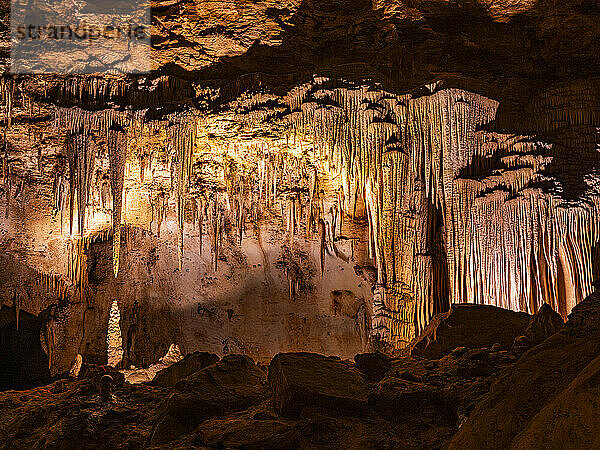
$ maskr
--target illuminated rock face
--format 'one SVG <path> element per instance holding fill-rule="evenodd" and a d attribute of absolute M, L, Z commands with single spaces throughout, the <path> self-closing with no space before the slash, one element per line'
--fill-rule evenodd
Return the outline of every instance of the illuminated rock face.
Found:
<path fill-rule="evenodd" d="M 2 157 L 2 251 L 6 259 L 3 304 L 45 317 L 44 334 L 53 373 L 69 369 L 76 354 L 93 363 L 106 363 L 106 326 L 112 301 L 120 305 L 124 366 L 155 363 L 173 342 L 185 352 L 200 349 L 221 354 L 242 352 L 263 360 L 280 351 L 310 350 L 350 357 L 380 339 L 399 349 L 406 346 L 434 316 L 459 302 L 492 305 L 533 314 L 546 302 L 564 317 L 590 290 L 599 269 L 591 262 L 600 249 L 598 115 L 600 86 L 594 81 L 567 81 L 578 60 L 545 83 L 538 67 L 523 66 L 524 76 L 510 55 L 525 51 L 507 34 L 494 50 L 499 63 L 483 69 L 459 56 L 470 46 L 456 41 L 443 56 L 432 51 L 436 41 L 456 32 L 430 19 L 453 18 L 459 13 L 441 1 L 434 11 L 418 2 L 412 9 L 392 2 L 329 2 L 324 0 L 276 5 L 199 4 L 193 6 L 169 2 L 157 6 L 155 62 L 166 74 L 133 79 L 114 77 L 3 77 L 1 87 L 6 144 Z M 465 11 L 495 30 L 523 31 L 509 19 L 526 11 L 532 27 L 548 32 L 557 26 L 529 2 L 487 3 L 483 11 Z M 553 57 L 537 54 L 533 44 L 530 57 L 557 71 Z M 561 33 L 541 40 L 558 48 L 566 41 Z M 489 51 L 490 41 L 472 36 L 471 45 Z M 595 12 L 572 10 L 574 24 Z M 496 74 L 503 73 L 515 83 L 498 83 Z M 178 71 L 164 65 L 177 54 Z M 268 76 L 263 72 L 268 61 L 277 61 Z M 344 44 L 339 36 L 345 33 L 357 38 Z M 191 22 L 205 17 L 201 30 Z M 260 21 L 259 34 L 247 31 Z M 412 40 L 402 46 L 408 29 Z M 196 58 L 201 47 L 207 58 Z M 226 25 L 231 33 L 217 32 Z"/>

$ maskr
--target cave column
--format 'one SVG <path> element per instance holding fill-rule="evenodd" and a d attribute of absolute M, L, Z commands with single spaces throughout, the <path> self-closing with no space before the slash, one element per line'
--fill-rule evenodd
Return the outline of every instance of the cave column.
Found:
<path fill-rule="evenodd" d="M 430 317 L 430 303 L 432 296 L 432 261 L 428 231 L 432 210 L 427 200 L 424 185 L 408 156 L 401 152 L 389 152 L 384 155 L 379 180 L 370 186 L 377 186 L 366 193 L 369 209 L 369 217 L 374 236 L 373 242 L 379 275 L 378 283 L 374 290 L 372 329 L 372 335 L 389 343 L 398 348 L 406 347 L 411 340 L 415 338 Z"/>

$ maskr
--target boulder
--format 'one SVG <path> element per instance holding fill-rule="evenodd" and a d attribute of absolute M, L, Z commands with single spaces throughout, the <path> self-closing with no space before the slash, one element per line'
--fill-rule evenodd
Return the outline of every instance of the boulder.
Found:
<path fill-rule="evenodd" d="M 105 365 L 99 365 L 89 364 L 84 362 L 79 372 L 78 378 L 83 379 L 90 379 L 99 392 L 101 385 L 101 380 L 104 375 L 110 375 L 112 378 L 112 385 L 117 387 L 123 385 L 125 381 L 125 377 L 122 373 L 111 366 Z"/>
<path fill-rule="evenodd" d="M 516 355 L 520 356 L 532 347 L 539 344 L 549 337 L 561 330 L 564 326 L 564 322 L 561 316 L 553 310 L 550 305 L 544 303 L 535 315 L 531 317 L 530 321 L 527 327 L 524 331 L 522 335 L 516 337 L 511 348 L 511 352 Z"/>
<path fill-rule="evenodd" d="M 177 382 L 202 369 L 213 364 L 219 360 L 218 356 L 214 354 L 206 352 L 195 352 L 188 355 L 180 361 L 159 371 L 151 383 L 153 385 L 165 387 L 173 387 Z"/>
<path fill-rule="evenodd" d="M 459 347 L 475 348 L 490 347 L 496 343 L 500 344 L 502 349 L 510 349 L 516 336 L 522 335 L 529 322 L 531 316 L 525 313 L 513 311 L 486 305 L 462 304 L 452 306 L 448 312 L 436 315 L 419 336 L 409 346 L 408 350 L 412 356 L 417 356 L 432 359 L 438 359 Z"/>
<path fill-rule="evenodd" d="M 338 413 L 352 415 L 360 415 L 366 412 L 368 408 L 368 389 L 365 381 L 358 370 L 336 358 L 328 357 L 312 353 L 280 353 L 273 358 L 269 367 L 269 382 L 273 391 L 273 398 L 274 406 L 280 414 L 291 417 L 299 415 L 304 407 L 319 407 L 334 410 Z"/>
<path fill-rule="evenodd" d="M 357 354 L 354 358 L 355 363 L 357 368 L 364 374 L 368 381 L 380 381 L 391 368 L 391 362 L 390 358 L 383 354 L 378 352 L 372 353 Z"/>
<path fill-rule="evenodd" d="M 479 377 L 486 377 L 491 375 L 496 369 L 496 367 L 491 360 L 490 356 L 490 352 L 485 349 L 470 349 L 459 357 L 454 360 L 451 373 L 452 373 L 459 377 L 467 379 L 471 379 Z"/>
<path fill-rule="evenodd" d="M 519 356 L 521 355 L 531 348 L 532 346 L 526 336 L 522 335 L 521 336 L 517 336 L 514 341 L 512 346 L 511 351 L 514 355 Z"/>
<path fill-rule="evenodd" d="M 241 355 L 228 355 L 221 360 L 179 381 L 175 386 L 176 390 L 167 400 L 165 410 L 161 416 L 152 434 L 151 441 L 152 445 L 168 442 L 189 431 L 208 418 L 245 409 L 268 398 L 269 392 L 265 373 L 255 365 L 251 358 Z"/>
<path fill-rule="evenodd" d="M 571 311 L 566 324 L 566 328 L 569 334 L 578 337 L 583 337 L 596 332 L 600 330 L 600 291 L 596 291 L 590 295 L 583 301 L 576 305 Z"/>
<path fill-rule="evenodd" d="M 521 449 L 560 448 L 572 448 L 576 445 L 580 448 L 600 448 L 600 437 L 597 432 L 600 428 L 600 406 L 598 402 L 600 395 L 600 356 L 598 356 L 572 381 L 568 387 L 559 394 L 543 408 L 517 437 L 513 443 L 513 448 Z"/>

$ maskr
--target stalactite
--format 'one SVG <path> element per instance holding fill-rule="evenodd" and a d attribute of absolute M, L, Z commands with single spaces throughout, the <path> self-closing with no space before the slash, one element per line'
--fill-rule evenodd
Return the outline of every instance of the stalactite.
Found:
<path fill-rule="evenodd" d="M 324 220 L 320 218 L 319 223 L 319 231 L 320 253 L 320 268 L 322 278 L 324 275 L 325 266 L 326 246 L 326 228 Z"/>
<path fill-rule="evenodd" d="M 197 205 L 197 220 L 198 224 L 199 246 L 199 254 L 202 255 L 203 243 L 203 228 L 205 211 L 204 207 L 204 203 L 201 198 L 196 199 Z"/>
<path fill-rule="evenodd" d="M 113 245 L 113 270 L 115 278 L 117 277 L 119 268 L 119 262 L 121 239 L 121 225 L 122 205 L 124 178 L 125 165 L 127 153 L 127 135 L 123 129 L 117 125 L 113 125 L 108 131 L 108 147 L 110 167 L 110 174 L 111 188 L 113 203 L 112 211 Z"/>
<path fill-rule="evenodd" d="M 211 228 L 209 234 L 211 238 L 211 247 L 213 259 L 213 269 L 216 273 L 218 269 L 218 262 L 220 254 L 223 228 L 223 212 L 217 202 L 215 201 L 212 206 L 209 221 Z"/>
<path fill-rule="evenodd" d="M 83 236 L 85 231 L 85 212 L 89 196 L 91 180 L 95 155 L 95 149 L 90 134 L 76 134 L 68 136 L 66 145 L 68 158 L 70 167 L 70 184 L 71 188 L 70 211 L 70 217 L 71 223 L 70 230 L 72 234 L 72 222 L 73 218 L 74 198 L 75 190 L 76 194 L 78 219 L 78 234 Z"/>
<path fill-rule="evenodd" d="M 179 117 L 176 120 L 168 130 L 169 138 L 175 151 L 176 159 L 176 177 L 175 175 L 177 202 L 177 220 L 179 232 L 178 235 L 178 257 L 179 267 L 181 270 L 183 257 L 184 237 L 184 212 L 185 200 L 188 190 L 188 186 L 192 165 L 192 158 L 195 144 L 198 118 L 192 114 Z"/>
<path fill-rule="evenodd" d="M 63 280 L 62 276 L 58 274 L 42 272 L 38 270 L 36 284 L 40 284 L 49 292 L 57 296 L 59 303 L 64 303 L 69 299 L 70 295 L 69 284 Z"/>
<path fill-rule="evenodd" d="M 0 80 L 0 94 L 3 100 L 4 114 L 5 130 L 11 127 L 13 119 L 14 97 L 15 93 L 16 85 L 15 79 L 11 77 L 2 77 Z"/>

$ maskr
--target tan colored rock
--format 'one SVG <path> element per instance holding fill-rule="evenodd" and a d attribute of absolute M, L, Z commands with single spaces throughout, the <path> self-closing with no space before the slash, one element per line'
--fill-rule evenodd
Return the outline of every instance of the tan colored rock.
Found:
<path fill-rule="evenodd" d="M 515 338 L 512 351 L 516 354 L 521 354 L 528 349 L 542 342 L 547 338 L 561 330 L 564 326 L 564 322 L 561 316 L 553 310 L 550 305 L 544 303 L 535 315 L 534 314 L 522 335 Z"/>
<path fill-rule="evenodd" d="M 386 378 L 377 385 L 376 390 L 369 398 L 369 404 L 377 413 L 386 418 L 392 420 L 401 420 L 407 416 L 415 415 L 420 413 L 425 409 L 435 408 L 439 403 L 438 388 L 433 385 L 397 378 Z"/>
<path fill-rule="evenodd" d="M 598 295 L 596 292 L 578 305 L 564 329 L 550 337 L 526 353 L 491 386 L 489 393 L 485 395 L 448 445 L 448 449 L 481 448 L 493 449 L 518 448 L 545 448 L 555 437 L 558 447 L 563 447 L 562 443 L 569 447 L 580 442 L 584 448 L 593 448 L 597 443 L 597 393 L 598 356 L 600 352 L 600 323 L 598 319 Z M 570 445 L 565 443 L 574 436 L 580 437 L 581 441 L 570 440 Z"/>
<path fill-rule="evenodd" d="M 600 356 L 598 356 L 584 368 L 578 376 L 537 414 L 513 441 L 511 449 L 569 448 L 577 447 L 582 448 L 600 448 L 600 437 L 598 433 L 600 426 L 600 406 L 597 401 L 600 396 Z"/>
<path fill-rule="evenodd" d="M 203 369 L 180 381 L 176 386 L 176 392 L 170 395 L 167 401 L 165 410 L 161 416 L 152 434 L 152 444 L 158 444 L 167 442 L 192 429 L 205 419 L 225 413 L 244 409 L 265 399 L 268 394 L 266 375 L 249 357 L 240 355 L 228 355 L 216 363 Z"/>
<path fill-rule="evenodd" d="M 383 354 L 378 352 L 376 353 L 367 353 L 355 355 L 354 359 L 356 366 L 366 377 L 370 381 L 380 381 L 391 368 L 390 358 Z"/>
<path fill-rule="evenodd" d="M 242 418 L 229 418 L 227 419 L 210 419 L 201 424 L 197 429 L 199 443 L 208 447 L 237 448 L 291 448 L 298 442 L 301 434 L 299 430 L 284 421 L 271 419 L 263 420 L 254 420 Z"/>

